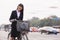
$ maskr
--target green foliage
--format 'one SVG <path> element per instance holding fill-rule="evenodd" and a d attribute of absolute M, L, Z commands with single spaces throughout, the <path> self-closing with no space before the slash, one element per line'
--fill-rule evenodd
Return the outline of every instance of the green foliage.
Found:
<path fill-rule="evenodd" d="M 30 20 L 28 21 L 30 21 L 30 25 L 34 27 L 39 27 L 37 26 L 41 27 L 46 26 L 51 26 L 60 25 L 60 18 L 56 16 L 50 16 L 50 19 L 48 16 L 48 18 L 40 19 L 42 20 L 38 19 L 40 18 L 34 17 Z"/>

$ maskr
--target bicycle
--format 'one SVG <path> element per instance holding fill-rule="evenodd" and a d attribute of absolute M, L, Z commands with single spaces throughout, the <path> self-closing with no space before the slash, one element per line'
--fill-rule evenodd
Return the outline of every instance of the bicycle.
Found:
<path fill-rule="evenodd" d="M 28 31 L 22 31 L 18 37 L 14 38 L 14 40 L 28 40 L 28 35 L 27 37 Z M 19 22 L 23 22 L 25 21 L 17 20 L 16 19 L 18 26 L 19 24 Z M 11 31 L 8 35 L 8 40 L 9 40 L 9 36 L 11 35 Z"/>
<path fill-rule="evenodd" d="M 28 39 L 27 32 L 25 32 L 21 33 L 21 36 L 19 38 L 19 39 L 18 38 L 17 36 L 14 40 L 18 40 L 20 40 L 21 37 L 21 40 L 29 40 Z M 11 38 L 9 38 L 11 34 L 11 33 L 9 33 L 8 36 L 8 40 Z"/>

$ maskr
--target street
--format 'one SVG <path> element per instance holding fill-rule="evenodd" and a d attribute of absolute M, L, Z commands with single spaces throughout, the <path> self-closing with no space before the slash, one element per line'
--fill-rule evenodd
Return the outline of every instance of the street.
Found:
<path fill-rule="evenodd" d="M 60 34 L 55 35 L 53 34 L 49 35 L 43 34 L 42 35 L 39 33 L 29 33 L 29 39 L 32 40 L 60 40 Z"/>
<path fill-rule="evenodd" d="M 60 34 L 55 35 L 53 34 L 48 35 L 46 34 L 42 34 L 41 36 L 40 32 L 29 32 L 28 35 L 29 40 L 60 40 Z M 8 32 L 2 31 L 0 31 L 0 40 L 7 40 L 7 38 Z"/>

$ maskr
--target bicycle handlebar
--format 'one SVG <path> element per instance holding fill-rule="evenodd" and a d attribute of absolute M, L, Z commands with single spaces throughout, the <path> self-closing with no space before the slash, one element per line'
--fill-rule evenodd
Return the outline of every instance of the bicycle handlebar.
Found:
<path fill-rule="evenodd" d="M 10 22 L 14 22 L 15 21 L 20 22 L 24 22 L 21 20 L 14 19 L 10 20 Z"/>

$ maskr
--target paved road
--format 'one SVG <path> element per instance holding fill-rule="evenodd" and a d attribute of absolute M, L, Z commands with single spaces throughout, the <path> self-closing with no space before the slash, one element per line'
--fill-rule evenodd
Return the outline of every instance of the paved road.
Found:
<path fill-rule="evenodd" d="M 29 40 L 60 40 L 60 34 L 56 35 L 52 34 L 54 35 L 48 35 L 44 34 L 40 35 L 42 34 L 36 32 L 32 32 L 31 34 L 31 32 L 28 34 Z M 7 40 L 7 36 L 8 32 L 0 31 L 0 40 Z"/>
<path fill-rule="evenodd" d="M 56 35 L 52 34 L 54 35 L 50 35 L 42 34 L 42 35 L 39 33 L 29 33 L 29 39 L 32 40 L 60 40 L 60 34 Z"/>

